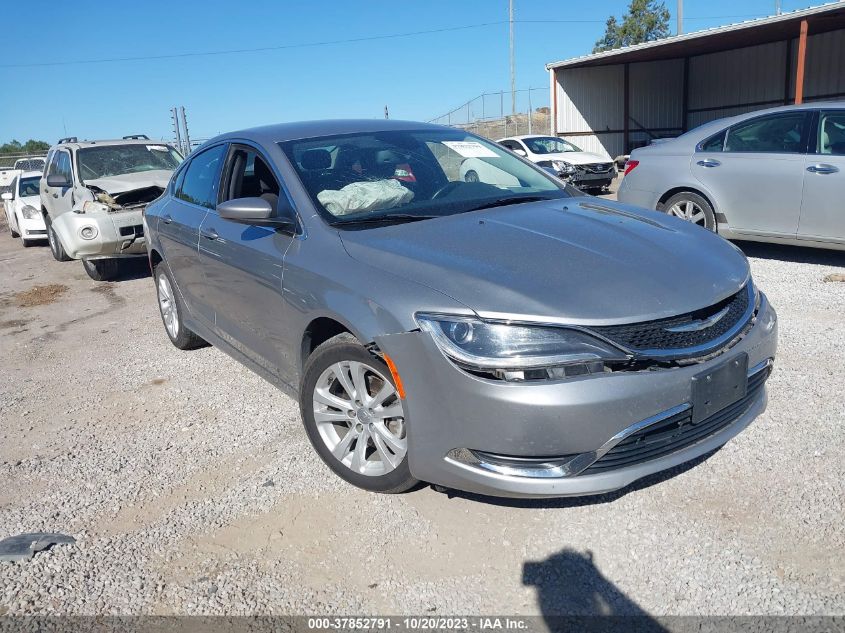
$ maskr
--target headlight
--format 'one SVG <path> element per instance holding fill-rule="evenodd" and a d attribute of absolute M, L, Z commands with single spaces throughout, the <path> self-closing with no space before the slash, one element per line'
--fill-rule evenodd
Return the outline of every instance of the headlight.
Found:
<path fill-rule="evenodd" d="M 109 211 L 109 207 L 105 204 L 100 202 L 92 201 L 85 201 L 82 208 L 82 213 L 105 212 Z"/>
<path fill-rule="evenodd" d="M 25 219 L 33 219 L 40 216 L 40 211 L 34 207 L 30 205 L 25 205 L 22 209 L 21 213 Z"/>
<path fill-rule="evenodd" d="M 606 361 L 627 361 L 631 356 L 614 346 L 581 331 L 567 328 L 487 322 L 472 317 L 418 314 L 416 319 L 422 330 L 431 334 L 440 349 L 448 358 L 465 367 L 493 373 L 498 377 L 513 380 L 545 378 L 563 378 L 570 375 L 602 372 Z"/>
<path fill-rule="evenodd" d="M 567 162 L 558 160 L 553 160 L 552 164 L 554 168 L 563 173 L 573 173 L 576 171 L 574 166 Z"/>

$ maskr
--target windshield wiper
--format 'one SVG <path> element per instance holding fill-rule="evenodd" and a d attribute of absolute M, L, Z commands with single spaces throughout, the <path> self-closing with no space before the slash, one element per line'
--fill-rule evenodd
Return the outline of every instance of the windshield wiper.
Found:
<path fill-rule="evenodd" d="M 389 224 L 409 222 L 436 218 L 442 216 L 430 215 L 404 214 L 386 214 L 382 215 L 346 220 L 339 220 L 331 222 L 331 226 L 345 226 L 367 224 Z"/>
<path fill-rule="evenodd" d="M 538 201 L 548 200 L 553 199 L 545 196 L 529 195 L 523 196 L 516 196 L 505 198 L 495 200 L 481 204 L 468 210 L 473 211 L 491 208 Z"/>

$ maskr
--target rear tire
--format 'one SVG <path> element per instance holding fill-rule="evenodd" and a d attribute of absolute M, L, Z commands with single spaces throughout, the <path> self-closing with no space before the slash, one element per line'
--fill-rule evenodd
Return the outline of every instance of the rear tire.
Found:
<path fill-rule="evenodd" d="M 70 261 L 72 258 L 68 256 L 61 243 L 60 239 L 52 227 L 52 223 L 48 215 L 45 215 L 45 221 L 48 237 L 48 241 L 52 255 L 56 260 L 61 262 Z"/>
<path fill-rule="evenodd" d="M 382 360 L 365 349 L 351 334 L 345 333 L 324 342 L 310 355 L 305 365 L 299 398 L 302 417 L 306 432 L 318 455 L 338 476 L 355 486 L 373 492 L 392 494 L 406 492 L 418 484 L 408 467 L 407 434 L 403 403 L 399 397 L 390 370 Z"/>
<path fill-rule="evenodd" d="M 186 312 L 184 305 L 175 289 L 176 287 L 164 265 L 160 263 L 155 266 L 153 274 L 156 284 L 158 303 L 165 330 L 172 344 L 180 350 L 190 350 L 209 345 L 206 341 L 185 326 L 183 317 Z"/>
<path fill-rule="evenodd" d="M 669 198 L 664 204 L 662 209 L 665 213 L 695 224 L 713 232 L 717 232 L 717 225 L 714 210 L 708 201 L 702 196 L 692 192 L 681 192 Z"/>
<path fill-rule="evenodd" d="M 96 281 L 107 281 L 115 279 L 119 274 L 119 260 L 114 258 L 94 260 L 83 259 L 83 267 L 90 278 Z"/>

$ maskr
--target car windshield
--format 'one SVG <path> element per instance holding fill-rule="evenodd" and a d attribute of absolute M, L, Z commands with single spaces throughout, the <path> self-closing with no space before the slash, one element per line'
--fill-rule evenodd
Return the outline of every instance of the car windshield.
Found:
<path fill-rule="evenodd" d="M 156 170 L 164 170 L 173 171 L 182 161 L 181 156 L 172 148 L 166 145 L 150 143 L 146 144 L 109 145 L 83 148 L 77 151 L 77 158 L 80 176 L 83 181 L 93 180 L 105 177 L 133 173 Z"/>
<path fill-rule="evenodd" d="M 22 197 L 35 196 L 39 196 L 39 191 L 40 177 L 29 177 L 27 178 L 21 178 L 19 186 L 19 195 Z"/>
<path fill-rule="evenodd" d="M 531 152 L 536 154 L 564 153 L 569 152 L 578 152 L 582 150 L 573 144 L 565 140 L 553 137 L 535 137 L 522 139 Z"/>
<path fill-rule="evenodd" d="M 459 130 L 432 129 L 428 130 L 388 131 L 351 134 L 285 142 L 279 144 L 295 168 L 305 188 L 324 218 L 333 224 L 355 224 L 413 220 L 453 214 L 494 206 L 546 199 L 569 197 L 571 193 L 564 184 L 512 155 L 495 143 Z"/>

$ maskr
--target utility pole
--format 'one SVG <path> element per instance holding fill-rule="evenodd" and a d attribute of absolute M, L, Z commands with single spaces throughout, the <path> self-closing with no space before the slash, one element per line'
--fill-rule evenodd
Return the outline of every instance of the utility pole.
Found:
<path fill-rule="evenodd" d="M 781 0 L 776 0 L 775 5 L 776 11 L 776 15 L 782 15 Z"/>
<path fill-rule="evenodd" d="M 509 45 L 510 67 L 511 96 L 512 108 L 512 114 L 516 115 L 516 102 L 515 79 L 514 39 L 514 9 L 513 0 L 509 0 Z"/>
<path fill-rule="evenodd" d="M 180 129 L 180 125 L 176 106 L 175 108 L 171 108 L 171 115 L 175 140 L 176 145 L 180 152 L 184 153 L 184 147 L 182 141 Z"/>
<path fill-rule="evenodd" d="M 388 107 L 386 104 L 384 107 L 384 117 L 385 119 L 389 119 L 389 114 Z"/>
<path fill-rule="evenodd" d="M 677 5 L 677 35 L 683 34 L 683 0 L 678 0 Z"/>
<path fill-rule="evenodd" d="M 185 157 L 190 153 L 192 149 L 191 144 L 188 128 L 185 110 L 184 106 L 180 106 L 181 113 L 181 117 L 184 134 L 185 150 Z"/>

